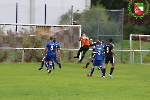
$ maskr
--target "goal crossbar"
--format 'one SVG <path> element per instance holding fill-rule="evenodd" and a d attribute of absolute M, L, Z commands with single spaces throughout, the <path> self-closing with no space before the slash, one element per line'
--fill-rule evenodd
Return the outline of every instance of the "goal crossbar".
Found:
<path fill-rule="evenodd" d="M 81 27 L 81 25 L 58 25 L 44 24 L 31 24 L 17 23 L 0 23 L 0 25 L 12 25 L 17 26 L 15 25 L 20 26 L 40 26 L 53 27 L 67 27 L 74 26 Z"/>

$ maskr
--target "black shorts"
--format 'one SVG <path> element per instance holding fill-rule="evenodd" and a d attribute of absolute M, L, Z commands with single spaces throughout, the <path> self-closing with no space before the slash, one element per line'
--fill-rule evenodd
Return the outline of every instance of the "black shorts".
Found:
<path fill-rule="evenodd" d="M 89 47 L 81 47 L 79 50 L 79 52 L 83 52 L 81 51 L 86 52 L 89 50 Z"/>
<path fill-rule="evenodd" d="M 105 61 L 106 65 L 107 64 L 109 63 L 107 62 L 114 63 L 114 57 L 112 56 L 106 56 Z"/>

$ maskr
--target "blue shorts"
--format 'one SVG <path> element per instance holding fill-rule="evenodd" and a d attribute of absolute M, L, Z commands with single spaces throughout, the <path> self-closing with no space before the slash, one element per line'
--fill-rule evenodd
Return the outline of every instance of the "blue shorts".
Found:
<path fill-rule="evenodd" d="M 105 54 L 102 55 L 103 61 L 105 58 Z"/>
<path fill-rule="evenodd" d="M 101 60 L 94 60 L 93 62 L 93 66 L 103 66 L 103 61 Z"/>
<path fill-rule="evenodd" d="M 45 61 L 54 61 L 54 55 L 46 55 L 45 57 Z"/>

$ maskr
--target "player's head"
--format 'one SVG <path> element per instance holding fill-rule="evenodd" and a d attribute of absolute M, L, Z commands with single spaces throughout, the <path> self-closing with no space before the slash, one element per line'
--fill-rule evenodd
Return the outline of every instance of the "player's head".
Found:
<path fill-rule="evenodd" d="M 50 41 L 53 41 L 53 37 L 51 35 L 50 37 Z"/>
<path fill-rule="evenodd" d="M 101 42 L 98 40 L 96 41 L 96 45 L 100 45 Z"/>
<path fill-rule="evenodd" d="M 86 39 L 86 34 L 84 32 L 82 35 L 83 40 L 84 39 Z"/>
<path fill-rule="evenodd" d="M 84 33 L 83 32 L 82 37 L 87 35 Z"/>
<path fill-rule="evenodd" d="M 104 44 L 106 42 L 103 40 L 101 40 L 101 44 Z"/>
<path fill-rule="evenodd" d="M 113 41 L 112 37 L 111 39 L 110 37 L 109 42 L 112 43 Z"/>
<path fill-rule="evenodd" d="M 56 38 L 53 38 L 53 42 L 56 42 Z"/>

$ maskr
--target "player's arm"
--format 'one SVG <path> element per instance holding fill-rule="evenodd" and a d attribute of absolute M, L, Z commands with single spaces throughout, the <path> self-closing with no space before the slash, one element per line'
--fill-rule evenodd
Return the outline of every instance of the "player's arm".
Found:
<path fill-rule="evenodd" d="M 95 50 L 95 46 L 93 49 L 93 54 L 98 54 L 97 50 L 96 52 Z"/>
<path fill-rule="evenodd" d="M 95 52 L 94 50 L 93 54 L 98 54 L 100 52 Z"/>
<path fill-rule="evenodd" d="M 78 40 L 81 41 L 84 39 L 81 37 L 80 36 Z"/>
<path fill-rule="evenodd" d="M 56 49 L 55 49 L 54 53 L 55 51 L 55 53 L 56 55 L 58 50 Z"/>
<path fill-rule="evenodd" d="M 60 45 L 58 43 L 57 50 L 60 50 Z"/>
<path fill-rule="evenodd" d="M 114 45 L 111 45 L 111 53 L 116 56 L 117 55 L 114 51 L 114 48 L 113 50 Z"/>
<path fill-rule="evenodd" d="M 47 47 L 45 47 L 43 51 L 43 54 L 41 55 L 46 55 Z"/>
<path fill-rule="evenodd" d="M 113 51 L 115 50 L 111 50 L 111 53 L 116 56 L 117 54 Z"/>
<path fill-rule="evenodd" d="M 57 46 L 55 45 L 53 48 L 54 53 L 57 54 L 58 50 Z"/>
<path fill-rule="evenodd" d="M 87 39 L 90 43 L 90 41 L 89 37 L 86 37 L 86 41 Z"/>

